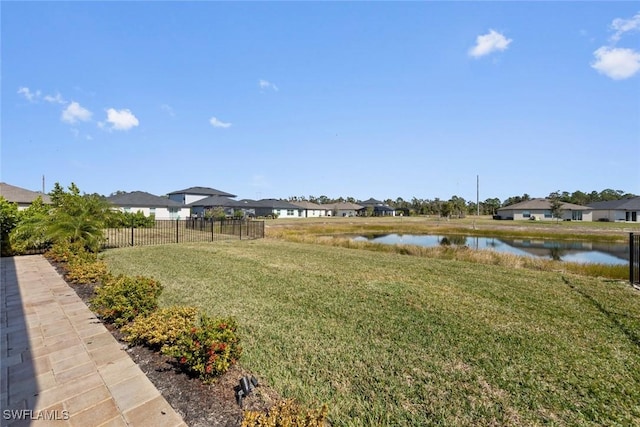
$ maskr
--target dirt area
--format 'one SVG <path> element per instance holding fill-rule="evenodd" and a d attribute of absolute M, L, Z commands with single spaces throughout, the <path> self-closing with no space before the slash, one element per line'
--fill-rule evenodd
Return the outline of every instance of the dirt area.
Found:
<path fill-rule="evenodd" d="M 153 383 L 172 407 L 181 415 L 189 427 L 233 427 L 241 425 L 243 409 L 265 411 L 279 398 L 273 390 L 261 383 L 259 377 L 235 365 L 213 384 L 205 384 L 197 378 L 193 378 L 181 371 L 173 358 L 166 356 L 142 346 L 134 346 L 126 349 L 130 356 Z M 242 408 L 238 404 L 236 397 L 240 379 L 246 376 L 255 376 L 258 380 L 258 385 L 248 397 L 243 399 Z M 94 285 L 83 285 L 69 284 L 87 305 L 94 294 Z M 104 324 L 118 341 L 126 345 L 119 330 L 112 325 Z M 56 266 L 59 272 L 63 273 L 62 266 Z"/>

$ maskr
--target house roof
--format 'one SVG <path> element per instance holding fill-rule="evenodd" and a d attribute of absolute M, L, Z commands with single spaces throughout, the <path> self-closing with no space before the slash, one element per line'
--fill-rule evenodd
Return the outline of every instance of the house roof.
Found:
<path fill-rule="evenodd" d="M 615 200 L 605 201 L 590 203 L 588 206 L 594 210 L 612 210 L 635 211 L 640 211 L 640 196 L 631 198 Z"/>
<path fill-rule="evenodd" d="M 233 197 L 237 197 L 236 195 L 212 188 L 207 187 L 203 187 L 195 186 L 197 187 L 191 187 L 183 190 L 173 191 L 168 195 L 179 194 L 201 195 L 206 196 L 216 196 Z"/>
<path fill-rule="evenodd" d="M 511 210 L 547 210 L 551 209 L 551 200 L 542 198 L 537 198 L 517 203 L 507 206 L 499 208 L 498 211 Z M 576 211 L 579 210 L 583 211 L 592 209 L 588 207 L 570 203 L 562 202 L 560 207 L 564 210 L 572 210 Z"/>
<path fill-rule="evenodd" d="M 193 207 L 226 207 L 230 208 L 235 207 L 242 207 L 247 206 L 243 203 L 223 196 L 219 196 L 210 196 L 200 200 L 191 203 L 186 206 Z"/>
<path fill-rule="evenodd" d="M 30 204 L 34 201 L 39 197 L 43 197 L 42 198 L 43 203 L 48 204 L 52 204 L 50 196 L 42 193 L 29 190 L 1 182 L 0 185 L 0 195 L 8 201 L 13 203 L 24 204 Z"/>
<path fill-rule="evenodd" d="M 122 207 L 179 207 L 183 208 L 187 206 L 173 200 L 167 198 L 154 195 L 146 192 L 137 191 L 127 193 L 123 193 L 107 197 L 108 202 L 114 205 Z"/>
<path fill-rule="evenodd" d="M 302 201 L 298 202 L 292 202 L 292 205 L 293 204 L 304 209 L 319 210 L 325 210 L 329 209 L 325 206 L 327 205 L 322 205 L 307 201 Z"/>
<path fill-rule="evenodd" d="M 247 207 L 254 207 L 261 208 L 282 209 L 294 209 L 298 210 L 302 208 L 301 207 L 291 203 L 290 202 L 277 199 L 263 199 L 253 202 L 247 203 Z"/>
<path fill-rule="evenodd" d="M 384 202 L 377 200 L 373 198 L 371 198 L 365 201 L 359 201 L 358 203 L 363 206 L 382 205 L 384 205 Z"/>
<path fill-rule="evenodd" d="M 327 209 L 338 210 L 358 210 L 363 208 L 363 206 L 354 203 L 346 202 L 341 202 L 343 203 L 339 203 L 329 204 L 325 205 Z"/>

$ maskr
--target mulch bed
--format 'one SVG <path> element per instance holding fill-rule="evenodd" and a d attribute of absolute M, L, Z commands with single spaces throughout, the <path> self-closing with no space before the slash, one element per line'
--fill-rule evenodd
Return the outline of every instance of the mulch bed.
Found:
<path fill-rule="evenodd" d="M 143 346 L 131 346 L 126 350 L 129 354 L 176 412 L 180 414 L 187 425 L 191 427 L 235 427 L 241 425 L 243 410 L 265 411 L 279 400 L 277 393 L 265 385 L 260 383 L 249 396 L 243 399 L 242 408 L 238 404 L 236 397 L 240 379 L 253 374 L 245 370 L 237 364 L 233 366 L 213 384 L 206 384 L 197 378 L 192 377 L 182 371 L 174 358 L 167 356 Z M 95 285 L 68 284 L 89 307 L 89 301 L 94 295 Z M 124 347 L 130 345 L 123 340 L 123 334 L 111 324 L 105 323 L 105 326 Z M 51 263 L 64 278 L 65 274 L 64 265 Z"/>

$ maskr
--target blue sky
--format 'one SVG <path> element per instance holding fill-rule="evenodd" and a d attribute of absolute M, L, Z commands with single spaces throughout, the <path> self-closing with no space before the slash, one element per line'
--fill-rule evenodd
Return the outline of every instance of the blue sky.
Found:
<path fill-rule="evenodd" d="M 193 186 L 209 186 L 247 198 L 303 196 L 447 199 L 454 195 L 476 201 L 476 177 L 480 175 L 480 199 L 528 194 L 540 198 L 554 191 L 600 191 L 609 187 L 640 195 L 640 8 L 637 2 L 281 2 L 240 3 L 200 2 L 1 2 L 2 112 L 1 180 L 38 191 L 44 174 L 48 192 L 55 181 L 67 186 L 73 181 L 86 193 L 142 190 L 159 195 Z"/>

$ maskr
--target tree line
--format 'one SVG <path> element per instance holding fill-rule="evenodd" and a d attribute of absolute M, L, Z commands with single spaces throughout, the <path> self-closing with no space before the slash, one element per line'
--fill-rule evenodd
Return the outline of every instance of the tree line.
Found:
<path fill-rule="evenodd" d="M 520 196 L 511 196 L 502 201 L 498 198 L 488 198 L 479 202 L 479 209 L 475 201 L 467 200 L 455 195 L 446 201 L 438 198 L 430 199 L 423 199 L 414 197 L 410 200 L 405 200 L 401 197 L 383 200 L 383 203 L 407 215 L 426 215 L 457 216 L 474 215 L 479 211 L 481 215 L 495 215 L 498 208 L 533 199 L 529 194 L 525 193 Z M 546 198 L 581 205 L 587 205 L 594 202 L 616 200 L 634 197 L 637 195 L 620 190 L 606 189 L 599 192 L 595 191 L 588 192 L 576 191 L 571 193 L 566 191 L 556 191 L 549 194 Z M 287 199 L 291 202 L 307 201 L 319 204 L 344 203 L 344 202 L 359 203 L 354 197 L 346 197 L 330 198 L 325 195 L 318 196 L 292 196 Z"/>

